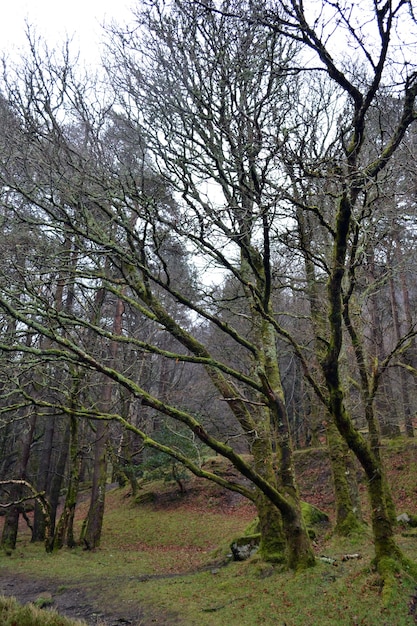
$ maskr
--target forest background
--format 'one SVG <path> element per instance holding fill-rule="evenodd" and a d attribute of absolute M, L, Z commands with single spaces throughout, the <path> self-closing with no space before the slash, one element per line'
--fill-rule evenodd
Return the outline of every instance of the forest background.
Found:
<path fill-rule="evenodd" d="M 381 437 L 414 436 L 416 354 L 415 335 L 415 175 L 416 22 L 411 2 L 279 2 L 181 2 L 139 4 L 127 26 L 108 27 L 102 67 L 96 74 L 81 69 L 69 43 L 53 50 L 29 31 L 27 53 L 22 64 L 4 60 L 0 99 L 1 260 L 0 275 L 1 477 L 6 514 L 1 543 L 6 552 L 14 549 L 24 500 L 36 496 L 32 540 L 45 542 L 48 552 L 80 543 L 90 550 L 100 545 L 108 473 L 137 492 L 138 478 L 165 465 L 180 482 L 182 468 L 252 500 L 258 513 L 259 555 L 294 571 L 311 567 L 316 561 L 303 513 L 293 462 L 294 448 L 327 444 L 335 491 L 335 532 L 345 536 L 364 529 L 353 463 L 358 463 L 366 478 L 375 565 L 386 584 L 398 568 L 414 575 L 416 566 L 402 553 L 395 536 L 396 513 L 381 454 Z M 73 523 L 79 485 L 91 480 L 91 500 L 80 537 L 75 537 Z M 210 453 L 229 460 L 237 471 L 231 478 L 202 463 Z M 64 509 L 57 519 L 58 496 L 65 492 Z"/>

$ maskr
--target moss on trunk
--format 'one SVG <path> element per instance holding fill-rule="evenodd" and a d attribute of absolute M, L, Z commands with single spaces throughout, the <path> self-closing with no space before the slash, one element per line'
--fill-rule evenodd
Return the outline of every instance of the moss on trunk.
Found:
<path fill-rule="evenodd" d="M 350 474 L 354 471 L 352 460 L 349 458 L 351 453 L 344 439 L 342 438 L 333 421 L 329 421 L 326 428 L 328 446 L 331 463 L 331 468 L 334 487 L 336 507 L 336 518 L 335 533 L 341 536 L 348 536 L 363 529 L 363 524 L 361 518 L 359 499 L 354 492 L 357 487 L 355 476 Z"/>
<path fill-rule="evenodd" d="M 1 547 L 8 553 L 9 553 L 16 548 L 19 520 L 20 513 L 20 509 L 19 505 L 11 505 L 7 510 L 4 522 L 2 534 L 1 539 Z"/>
<path fill-rule="evenodd" d="M 260 491 L 256 499 L 256 505 L 259 522 L 258 526 L 261 537 L 259 549 L 259 555 L 266 561 L 281 563 L 286 563 L 287 559 L 287 551 L 286 538 L 283 527 L 282 517 L 280 512 Z"/>
<path fill-rule="evenodd" d="M 99 421 L 96 433 L 97 441 L 95 451 L 93 482 L 89 510 L 81 532 L 80 541 L 84 544 L 87 549 L 94 549 L 100 545 L 103 519 L 104 515 L 107 474 L 107 459 L 106 448 L 108 436 L 108 423 Z"/>

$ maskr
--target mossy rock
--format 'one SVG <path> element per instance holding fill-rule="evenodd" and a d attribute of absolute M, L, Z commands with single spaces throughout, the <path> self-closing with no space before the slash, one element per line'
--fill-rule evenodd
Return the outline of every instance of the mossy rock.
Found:
<path fill-rule="evenodd" d="M 157 497 L 155 492 L 150 491 L 148 492 L 144 492 L 137 495 L 134 499 L 135 504 L 140 505 L 152 503 L 156 500 Z"/>
<path fill-rule="evenodd" d="M 48 592 L 47 592 L 40 594 L 33 602 L 33 603 L 36 607 L 41 609 L 49 607 L 53 605 L 54 603 L 52 596 L 52 594 Z"/>
<path fill-rule="evenodd" d="M 307 527 L 318 525 L 330 523 L 329 517 L 326 513 L 322 511 L 313 505 L 310 504 L 303 501 L 301 505 L 302 514 Z"/>
<path fill-rule="evenodd" d="M 233 559 L 236 561 L 243 561 L 248 559 L 256 553 L 259 549 L 261 538 L 261 533 L 256 533 L 251 535 L 245 535 L 234 539 L 230 545 L 230 548 L 233 555 Z"/>
<path fill-rule="evenodd" d="M 301 508 L 304 521 L 306 525 L 307 531 L 310 539 L 315 539 L 317 536 L 317 528 L 322 526 L 326 526 L 330 523 L 329 517 L 326 513 L 322 511 L 313 505 L 310 504 L 303 501 L 301 504 Z"/>

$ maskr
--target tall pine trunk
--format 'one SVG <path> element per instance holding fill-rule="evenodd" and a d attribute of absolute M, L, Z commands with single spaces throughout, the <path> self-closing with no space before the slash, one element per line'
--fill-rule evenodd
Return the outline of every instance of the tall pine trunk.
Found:
<path fill-rule="evenodd" d="M 89 510 L 82 529 L 81 540 L 88 549 L 94 549 L 100 545 L 105 505 L 105 497 L 107 477 L 107 447 L 109 431 L 108 421 L 98 420 L 97 424 L 94 451 L 93 482 L 92 486 Z M 112 380 L 106 376 L 103 385 L 102 397 L 99 403 L 99 408 L 104 414 L 111 412 L 113 384 Z M 118 298 L 116 302 L 113 323 L 113 335 L 120 335 L 122 331 L 122 321 L 124 306 L 122 299 Z M 108 367 L 114 367 L 117 357 L 118 345 L 116 341 L 112 340 L 109 345 L 109 351 L 107 361 Z"/>

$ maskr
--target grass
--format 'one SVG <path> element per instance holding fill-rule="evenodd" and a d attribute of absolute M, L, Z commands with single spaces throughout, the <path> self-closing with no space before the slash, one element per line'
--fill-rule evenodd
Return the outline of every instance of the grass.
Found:
<path fill-rule="evenodd" d="M 21 607 L 14 598 L 7 598 L 0 596 L 0 622 L 2 626 L 85 626 L 85 622 L 70 620 L 59 615 L 53 610 L 46 611 L 36 607 L 33 603 Z"/>
<path fill-rule="evenodd" d="M 11 557 L 0 557 L 0 576 L 15 574 L 49 581 L 59 594 L 59 585 L 82 588 L 100 608 L 132 615 L 135 607 L 140 606 L 145 617 L 136 624 L 196 626 L 250 626 L 263 624 L 273 626 L 336 626 L 410 626 L 416 622 L 409 608 L 414 605 L 415 583 L 406 573 L 396 578 L 396 589 L 387 607 L 382 603 L 380 579 L 372 567 L 373 547 L 369 535 L 347 539 L 320 536 L 315 547 L 318 558 L 323 554 L 336 559 L 336 566 L 319 560 L 315 568 L 297 575 L 263 563 L 255 557 L 248 562 L 223 564 L 230 540 L 245 529 L 255 512 L 247 505 L 227 506 L 210 486 L 185 498 L 168 498 L 167 488 L 157 484 L 150 487 L 159 494 L 165 489 L 165 494 L 154 503 L 139 506 L 127 497 L 127 491 L 118 489 L 108 493 L 101 549 L 94 552 L 64 549 L 53 555 L 46 555 L 42 546 L 30 543 L 28 532 L 21 534 L 17 548 Z M 409 457 L 400 460 L 399 451 L 394 450 L 396 462 L 391 464 L 400 492 L 406 493 L 406 511 L 416 513 L 410 507 L 412 493 L 415 489 L 415 478 L 408 474 Z M 417 558 L 417 542 L 414 536 L 399 536 L 398 540 L 406 555 L 415 562 Z M 362 558 L 343 561 L 342 555 L 360 552 Z M 86 510 L 84 503 L 79 510 L 79 525 Z M 24 622 L 17 621 L 18 626 L 27 626 Z M 400 478 L 405 470 L 408 476 Z"/>

